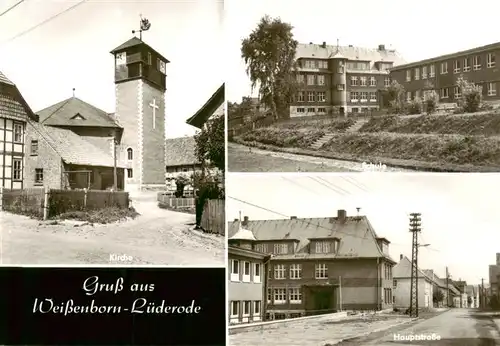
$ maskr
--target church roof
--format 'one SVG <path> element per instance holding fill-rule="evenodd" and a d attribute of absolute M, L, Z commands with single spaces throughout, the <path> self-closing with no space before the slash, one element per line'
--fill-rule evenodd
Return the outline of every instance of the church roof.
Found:
<path fill-rule="evenodd" d="M 128 49 L 133 47 L 142 45 L 145 46 L 157 54 L 164 59 L 166 63 L 169 63 L 170 61 L 157 51 L 143 41 L 136 37 L 133 37 L 127 41 L 117 47 L 110 52 L 111 54 L 115 54 L 124 51 L 128 50 Z"/>
<path fill-rule="evenodd" d="M 211 97 L 193 116 L 186 120 L 186 123 L 201 129 L 206 122 L 223 103 L 225 99 L 225 84 L 223 83 Z"/>
<path fill-rule="evenodd" d="M 166 156 L 166 167 L 175 166 L 196 165 L 200 164 L 196 157 L 195 152 L 196 145 L 194 137 L 181 137 L 179 138 L 174 138 L 166 139 L 166 144 L 165 148 Z"/>
<path fill-rule="evenodd" d="M 114 161 L 112 156 L 107 152 L 102 150 L 89 142 L 82 137 L 69 130 L 55 127 L 47 126 L 34 122 L 29 122 L 35 132 L 39 134 L 55 152 L 57 152 L 65 163 L 69 164 L 89 166 L 112 167 L 114 166 Z M 126 166 L 118 161 L 117 166 L 121 168 Z"/>
<path fill-rule="evenodd" d="M 11 81 L 0 71 L 0 83 L 12 85 L 13 85 L 15 84 Z"/>
<path fill-rule="evenodd" d="M 120 127 L 108 113 L 94 106 L 75 97 L 71 97 L 37 112 L 41 123 L 45 125 L 58 126 L 68 126 L 102 127 L 109 127 L 118 128 Z"/>

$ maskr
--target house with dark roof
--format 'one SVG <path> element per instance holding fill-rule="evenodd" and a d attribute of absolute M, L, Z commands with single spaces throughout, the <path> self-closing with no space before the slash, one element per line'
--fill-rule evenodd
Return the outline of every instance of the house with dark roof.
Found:
<path fill-rule="evenodd" d="M 21 189 L 26 187 L 25 181 L 26 136 L 30 130 L 27 125 L 28 122 L 37 120 L 37 116 L 33 112 L 14 83 L 10 80 L 0 71 L 0 187 L 10 189 Z"/>
<path fill-rule="evenodd" d="M 197 128 L 202 129 L 203 127 L 209 119 L 215 116 L 224 116 L 225 87 L 224 82 L 207 101 L 193 116 L 186 120 L 186 123 Z"/>
<path fill-rule="evenodd" d="M 174 178 L 180 174 L 184 174 L 189 175 L 201 169 L 201 164 L 195 155 L 196 145 L 194 137 L 181 137 L 179 138 L 173 138 L 167 139 L 165 148 L 166 156 L 165 162 L 166 164 L 166 179 Z"/>
<path fill-rule="evenodd" d="M 378 110 L 383 103 L 382 98 L 391 81 L 389 73 L 389 69 L 405 62 L 395 50 L 380 45 L 376 48 L 366 48 L 351 46 L 328 45 L 324 42 L 320 44 L 305 44 L 299 43 L 296 50 L 297 68 L 297 80 L 299 84 L 299 89 L 293 102 L 290 107 L 290 117 L 296 117 L 335 114 L 355 114 Z"/>
<path fill-rule="evenodd" d="M 228 262 L 229 266 L 228 275 L 228 293 L 227 293 L 229 308 L 229 325 L 262 321 L 265 317 L 264 312 L 265 295 L 268 278 L 266 274 L 268 271 L 269 261 L 272 256 L 253 250 L 253 245 L 256 240 L 253 234 L 250 230 L 243 228 L 240 223 L 239 230 L 228 239 Z"/>
<path fill-rule="evenodd" d="M 346 210 L 339 210 L 335 217 L 312 218 L 298 218 L 294 216 L 289 219 L 250 221 L 248 217 L 243 218 L 242 227 L 251 231 L 255 238 L 251 249 L 271 256 L 266 297 L 266 309 L 267 319 L 278 319 L 318 314 L 342 310 L 378 310 L 392 308 L 392 268 L 395 263 L 389 256 L 389 240 L 378 236 L 366 216 L 347 216 Z M 240 229 L 240 223 L 236 220 L 228 224 L 228 236 L 230 240 Z"/>
<path fill-rule="evenodd" d="M 394 267 L 393 273 L 394 299 L 394 307 L 402 309 L 406 309 L 410 307 L 411 299 L 411 287 L 412 265 L 412 261 L 402 254 L 400 256 L 400 260 Z M 433 307 L 434 286 L 434 282 L 432 277 L 428 275 L 418 267 L 417 269 L 418 307 L 421 308 L 429 308 Z"/>

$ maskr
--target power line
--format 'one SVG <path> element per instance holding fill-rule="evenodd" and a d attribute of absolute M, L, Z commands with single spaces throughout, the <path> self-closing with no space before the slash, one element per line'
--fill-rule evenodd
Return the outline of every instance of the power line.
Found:
<path fill-rule="evenodd" d="M 4 12 L 0 13 L 0 17 L 6 14 L 12 10 L 25 1 L 27 0 L 21 0 L 19 1 L 10 7 L 5 10 Z"/>
<path fill-rule="evenodd" d="M 81 1 L 74 5 L 54 15 L 34 26 L 0 43 L 4 44 L 8 43 L 20 37 L 25 35 L 42 26 L 46 24 L 60 16 L 72 10 L 89 0 L 81 0 Z"/>
<path fill-rule="evenodd" d="M 333 187 L 335 189 L 337 189 L 343 192 L 348 195 L 351 193 L 338 185 L 328 181 L 326 179 L 319 177 L 316 178 L 322 181 L 326 184 Z"/>
<path fill-rule="evenodd" d="M 303 189 L 309 191 L 307 192 L 313 193 L 317 195 L 319 195 L 316 191 L 312 190 L 309 188 L 305 187 L 297 182 L 294 181 L 283 176 L 281 178 L 289 183 L 290 183 L 299 187 Z"/>
<path fill-rule="evenodd" d="M 323 186 L 332 191 L 333 191 L 338 194 L 345 197 L 346 193 L 340 190 L 338 190 L 320 181 L 314 177 L 309 176 L 311 177 L 308 178 Z"/>

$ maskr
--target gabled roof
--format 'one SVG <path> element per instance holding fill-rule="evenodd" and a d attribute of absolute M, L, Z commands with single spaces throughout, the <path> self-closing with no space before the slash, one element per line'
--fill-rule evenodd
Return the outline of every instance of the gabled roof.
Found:
<path fill-rule="evenodd" d="M 393 268 L 393 278 L 396 279 L 404 279 L 411 278 L 412 268 L 412 264 L 410 260 L 405 256 L 403 256 L 403 257 Z M 427 280 L 432 283 L 433 282 L 432 278 L 431 278 L 427 275 L 419 268 L 417 268 L 417 274 L 419 278 L 423 278 Z"/>
<path fill-rule="evenodd" d="M 384 254 L 378 245 L 376 240 L 377 236 L 366 216 L 360 216 L 358 217 L 346 217 L 345 222 L 341 222 L 335 217 L 313 218 L 301 218 L 274 220 L 265 220 L 247 221 L 246 226 L 254 235 L 258 241 L 298 239 L 297 249 L 294 254 L 282 255 L 277 255 L 272 258 L 279 259 L 302 259 L 331 258 L 333 254 L 310 254 L 308 249 L 311 238 L 340 238 L 338 253 L 333 258 L 338 259 L 375 258 L 384 258 L 389 261 L 394 262 L 391 258 Z M 239 222 L 235 221 L 229 223 L 228 228 L 228 238 L 232 237 L 239 229 Z"/>
<path fill-rule="evenodd" d="M 186 123 L 201 129 L 206 122 L 215 111 L 224 103 L 225 99 L 225 84 L 223 83 L 204 105 L 196 112 L 193 116 L 186 120 Z"/>
<path fill-rule="evenodd" d="M 104 127 L 121 128 L 108 113 L 94 106 L 75 97 L 71 97 L 37 112 L 39 116 L 39 121 L 45 125 L 71 127 L 71 126 L 100 127 Z M 73 118 L 79 113 L 84 119 Z"/>
<path fill-rule="evenodd" d="M 30 119 L 38 121 L 38 116 L 34 114 L 34 113 L 28 104 L 15 84 L 10 80 L 0 71 L 0 114 L 8 117 L 19 118 L 19 117 L 25 120 Z"/>
<path fill-rule="evenodd" d="M 196 143 L 194 137 L 182 137 L 176 138 L 166 139 L 165 151 L 166 159 L 166 167 L 173 166 L 199 165 L 200 164 L 195 154 Z"/>
<path fill-rule="evenodd" d="M 39 134 L 54 151 L 60 155 L 62 160 L 68 164 L 89 166 L 112 167 L 114 166 L 114 160 L 110 153 L 102 150 L 84 139 L 70 130 L 55 127 L 47 126 L 34 122 L 29 122 L 35 132 Z M 117 161 L 117 166 L 123 168 L 126 166 L 122 163 Z"/>
<path fill-rule="evenodd" d="M 378 62 L 392 62 L 394 66 L 400 65 L 406 62 L 395 50 L 385 49 L 381 50 L 376 48 L 367 48 L 351 46 L 341 46 L 314 44 L 307 44 L 299 43 L 296 52 L 296 57 L 299 58 L 326 59 L 342 57 L 350 61 L 364 61 L 373 63 Z"/>
<path fill-rule="evenodd" d="M 113 54 L 120 53 L 120 52 L 128 50 L 130 48 L 137 46 L 145 46 L 157 54 L 164 59 L 166 63 L 170 63 L 171 62 L 167 59 L 161 54 L 154 49 L 143 41 L 136 37 L 133 37 L 120 45 L 114 49 L 109 53 Z"/>
<path fill-rule="evenodd" d="M 12 85 L 13 85 L 15 84 L 11 81 L 0 71 L 0 83 Z"/>

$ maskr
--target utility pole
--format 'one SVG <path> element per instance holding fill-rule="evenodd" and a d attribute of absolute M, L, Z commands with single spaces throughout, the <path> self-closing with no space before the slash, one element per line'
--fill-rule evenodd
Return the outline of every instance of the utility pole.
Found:
<path fill-rule="evenodd" d="M 419 246 L 418 241 L 418 235 L 421 231 L 421 222 L 420 213 L 410 213 L 410 231 L 412 234 L 412 267 L 411 276 L 410 311 L 410 317 L 418 317 L 418 250 Z"/>
<path fill-rule="evenodd" d="M 113 190 L 116 191 L 117 191 L 117 145 L 116 130 L 113 135 Z"/>
<path fill-rule="evenodd" d="M 446 278 L 447 294 L 447 307 L 450 307 L 450 298 L 449 300 L 450 295 L 449 282 L 449 278 L 450 276 L 448 271 L 448 267 L 446 267 Z"/>
<path fill-rule="evenodd" d="M 485 304 L 484 289 L 484 278 L 482 278 L 481 281 L 481 287 L 480 304 L 480 308 L 483 309 L 485 308 Z"/>

